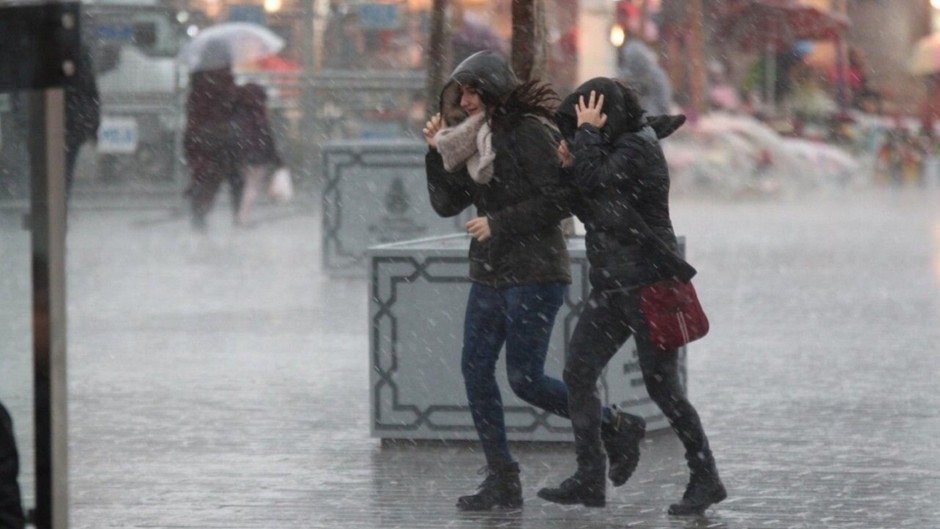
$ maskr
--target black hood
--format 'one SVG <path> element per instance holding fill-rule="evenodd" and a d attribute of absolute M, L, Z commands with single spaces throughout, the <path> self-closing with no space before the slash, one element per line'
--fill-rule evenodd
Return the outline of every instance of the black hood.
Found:
<path fill-rule="evenodd" d="M 452 126 L 466 118 L 464 111 L 460 107 L 461 85 L 468 85 L 473 87 L 479 92 L 484 103 L 491 108 L 497 105 L 503 98 L 519 85 L 519 81 L 506 59 L 497 52 L 487 50 L 478 52 L 465 59 L 457 66 L 444 86 L 440 98 L 440 109 L 447 125 Z"/>
<path fill-rule="evenodd" d="M 643 111 L 636 96 L 624 85 L 610 78 L 598 77 L 585 82 L 563 100 L 556 113 L 556 122 L 564 138 L 571 142 L 577 128 L 577 116 L 575 107 L 581 96 L 587 103 L 591 91 L 604 95 L 604 104 L 601 112 L 607 115 L 607 121 L 600 131 L 610 142 L 625 133 L 638 130 L 646 124 Z"/>

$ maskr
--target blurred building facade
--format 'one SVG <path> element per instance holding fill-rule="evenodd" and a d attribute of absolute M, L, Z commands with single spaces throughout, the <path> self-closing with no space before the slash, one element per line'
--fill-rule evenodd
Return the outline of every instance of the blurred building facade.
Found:
<path fill-rule="evenodd" d="M 96 32 L 100 44 L 104 35 L 118 39 L 119 46 L 98 45 L 96 61 L 106 114 L 126 118 L 130 107 L 139 139 L 134 153 L 98 153 L 98 165 L 80 173 L 79 180 L 123 181 L 133 167 L 151 167 L 137 179 L 156 186 L 179 185 L 186 177 L 173 149 L 181 109 L 174 105 L 185 88 L 185 74 L 172 69 L 176 49 L 202 27 L 225 21 L 255 21 L 279 33 L 288 43 L 275 62 L 238 68 L 271 86 L 270 103 L 288 160 L 311 176 L 316 170 L 307 145 L 334 139 L 383 138 L 415 135 L 430 108 L 423 91 L 432 0 L 110 0 L 89 4 L 102 21 L 132 16 L 134 24 L 113 23 Z M 742 91 L 742 80 L 760 58 L 759 52 L 723 48 L 716 32 L 724 8 L 740 0 L 540 0 L 545 26 L 546 79 L 563 95 L 588 77 L 618 75 L 620 48 L 630 39 L 641 39 L 669 76 L 673 101 L 688 111 L 695 92 L 711 91 L 710 84 L 726 81 L 726 95 Z M 906 69 L 914 42 L 931 31 L 931 20 L 940 13 L 928 0 L 794 0 L 845 14 L 851 21 L 843 42 L 843 63 L 851 49 L 865 61 L 861 68 L 871 89 L 879 94 L 881 113 L 915 115 L 923 109 L 929 84 Z M 510 54 L 512 0 L 451 0 L 447 4 L 449 71 L 459 60 L 480 49 L 495 48 Z M 818 40 L 806 60 L 819 70 L 832 72 L 837 62 L 836 45 Z M 111 69 L 120 46 L 124 67 L 134 60 L 135 68 Z M 133 26 L 132 44 L 121 41 L 124 26 Z M 138 32 L 150 22 L 155 31 Z M 106 125 L 115 126 L 125 122 L 107 119 Z M 126 94 L 131 84 L 141 90 Z"/>
<path fill-rule="evenodd" d="M 264 23 L 286 38 L 290 44 L 283 54 L 288 59 L 316 70 L 333 67 L 396 70 L 421 70 L 432 0 L 171 0 L 176 7 L 205 14 L 209 21 L 252 20 Z M 625 5 L 645 14 L 647 22 L 640 24 L 649 44 L 660 53 L 661 62 L 673 78 L 680 101 L 688 97 L 688 54 L 669 49 L 669 34 L 688 37 L 690 0 L 544 0 L 549 78 L 563 92 L 591 75 L 615 75 L 616 54 L 610 33 Z M 803 3 L 845 14 L 852 21 L 844 42 L 845 49 L 854 48 L 865 58 L 870 83 L 882 89 L 889 106 L 903 113 L 915 110 L 925 94 L 921 83 L 897 81 L 913 81 L 905 67 L 913 42 L 931 31 L 930 22 L 936 11 L 929 0 L 797 0 Z M 448 18 L 453 40 L 453 62 L 482 47 L 497 47 L 509 53 L 511 0 L 455 0 L 448 3 Z M 705 60 L 717 53 L 708 47 L 707 37 L 716 24 L 722 5 L 740 0 L 701 0 Z M 812 59 L 820 63 L 835 63 L 835 49 L 831 43 L 818 42 Z M 731 62 L 754 59 L 743 54 L 730 57 Z"/>
<path fill-rule="evenodd" d="M 921 109 L 926 94 L 925 83 L 908 72 L 908 62 L 914 42 L 931 32 L 931 21 L 940 15 L 940 2 L 928 0 L 793 0 L 797 2 L 843 14 L 851 21 L 842 41 L 842 61 L 847 64 L 849 49 L 864 59 L 864 72 L 871 87 L 882 95 L 886 112 L 912 114 Z M 715 33 L 721 21 L 720 15 L 729 5 L 748 0 L 702 0 L 701 20 L 695 20 L 691 7 L 695 2 L 688 0 L 662 0 L 662 11 L 657 20 L 661 28 L 661 41 L 655 45 L 661 53 L 661 59 L 674 83 L 677 100 L 681 103 L 690 100 L 689 55 L 696 52 L 688 46 L 691 25 L 700 23 L 706 35 L 702 52 L 706 63 L 712 60 L 721 62 L 731 75 L 740 81 L 746 69 L 760 54 L 724 49 L 718 44 L 723 36 Z M 814 67 L 824 70 L 834 70 L 837 63 L 837 47 L 833 42 L 817 41 L 807 43 L 812 50 L 805 59 Z"/>

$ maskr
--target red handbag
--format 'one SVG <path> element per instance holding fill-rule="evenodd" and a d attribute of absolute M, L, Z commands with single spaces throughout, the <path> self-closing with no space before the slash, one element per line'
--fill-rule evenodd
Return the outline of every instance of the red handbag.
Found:
<path fill-rule="evenodd" d="M 658 282 L 640 289 L 640 309 L 647 321 L 652 343 L 657 350 L 664 351 L 675 349 L 706 335 L 709 329 L 709 323 L 692 283 L 672 279 Z"/>

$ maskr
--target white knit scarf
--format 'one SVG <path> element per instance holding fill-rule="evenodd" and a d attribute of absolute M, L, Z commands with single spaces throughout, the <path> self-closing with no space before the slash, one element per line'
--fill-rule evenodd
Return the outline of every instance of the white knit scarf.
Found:
<path fill-rule="evenodd" d="M 484 111 L 469 117 L 456 126 L 442 129 L 435 135 L 438 150 L 443 158 L 444 166 L 447 171 L 452 172 L 466 165 L 468 171 L 472 179 L 479 184 L 486 184 L 492 179 L 495 156 L 491 141 L 492 135 Z"/>

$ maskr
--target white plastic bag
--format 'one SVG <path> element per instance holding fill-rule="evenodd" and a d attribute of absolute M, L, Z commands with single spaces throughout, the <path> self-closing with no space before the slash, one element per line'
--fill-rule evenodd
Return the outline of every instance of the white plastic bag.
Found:
<path fill-rule="evenodd" d="M 276 203 L 285 203 L 290 201 L 293 196 L 293 187 L 291 175 L 289 169 L 285 167 L 280 167 L 273 173 L 268 190 L 269 195 Z"/>

